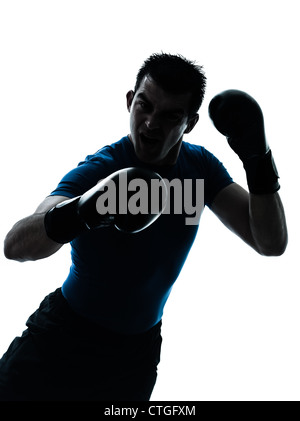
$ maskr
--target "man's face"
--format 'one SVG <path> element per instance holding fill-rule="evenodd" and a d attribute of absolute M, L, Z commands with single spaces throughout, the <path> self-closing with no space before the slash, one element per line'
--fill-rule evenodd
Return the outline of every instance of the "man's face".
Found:
<path fill-rule="evenodd" d="M 137 92 L 131 91 L 127 93 L 127 106 L 130 113 L 130 140 L 132 141 L 137 157 L 143 162 L 155 165 L 172 165 L 176 162 L 180 149 L 184 133 L 189 133 L 198 121 L 198 114 L 191 119 L 188 118 L 188 113 L 191 97 L 191 93 L 179 94 L 169 94 L 159 87 L 151 77 L 146 76 L 143 80 Z"/>

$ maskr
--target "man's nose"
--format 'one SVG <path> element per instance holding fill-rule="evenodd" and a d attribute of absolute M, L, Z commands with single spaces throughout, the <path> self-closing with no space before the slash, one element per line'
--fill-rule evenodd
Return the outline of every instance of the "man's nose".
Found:
<path fill-rule="evenodd" d="M 148 130 L 154 130 L 159 128 L 160 126 L 160 121 L 159 117 L 155 114 L 149 114 L 146 119 L 145 124 Z"/>

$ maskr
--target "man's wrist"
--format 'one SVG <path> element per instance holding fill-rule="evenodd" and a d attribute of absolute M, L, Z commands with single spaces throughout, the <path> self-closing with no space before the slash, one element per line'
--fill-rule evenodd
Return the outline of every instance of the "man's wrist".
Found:
<path fill-rule="evenodd" d="M 48 211 L 45 215 L 44 220 L 44 224 L 46 232 L 49 238 L 58 243 L 63 244 L 67 243 L 71 241 L 88 228 L 84 222 L 81 218 L 78 212 L 78 203 L 81 197 L 79 196 L 74 198 L 60 203 Z"/>
<path fill-rule="evenodd" d="M 243 161 L 244 168 L 246 172 L 247 180 L 248 185 L 250 193 L 257 194 L 269 194 L 274 193 L 280 189 L 280 186 L 278 181 L 279 177 L 278 173 L 270 148 L 265 155 L 261 156 L 254 157 Z"/>

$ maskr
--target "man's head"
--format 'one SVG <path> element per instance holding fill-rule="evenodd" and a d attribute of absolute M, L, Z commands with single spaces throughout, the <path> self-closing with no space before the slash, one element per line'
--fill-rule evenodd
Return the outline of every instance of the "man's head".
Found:
<path fill-rule="evenodd" d="M 144 62 L 137 75 L 135 87 L 135 92 L 137 92 L 146 75 L 152 78 L 162 89 L 171 94 L 179 94 L 190 93 L 191 97 L 189 107 L 189 117 L 193 117 L 198 111 L 203 101 L 206 85 L 206 78 L 203 71 L 203 67 L 199 66 L 180 55 L 163 54 L 153 54 Z"/>
<path fill-rule="evenodd" d="M 201 67 L 179 55 L 155 54 L 146 60 L 137 75 L 135 90 L 127 92 L 127 105 L 131 115 L 130 118 L 131 140 L 138 158 L 146 163 L 158 165 L 171 165 L 175 163 L 179 153 L 183 135 L 190 132 L 197 122 L 199 117 L 197 112 L 201 105 L 205 91 L 206 79 Z"/>

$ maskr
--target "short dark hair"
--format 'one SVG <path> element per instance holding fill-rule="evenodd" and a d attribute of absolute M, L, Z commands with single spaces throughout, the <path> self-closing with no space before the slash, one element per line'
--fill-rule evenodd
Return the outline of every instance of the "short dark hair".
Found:
<path fill-rule="evenodd" d="M 163 53 L 155 53 L 145 60 L 137 75 L 135 87 L 135 93 L 138 89 L 145 76 L 149 76 L 163 89 L 167 92 L 174 94 L 180 94 L 190 92 L 192 96 L 189 113 L 189 117 L 195 115 L 199 109 L 203 101 L 206 85 L 206 77 L 202 66 L 196 65 L 195 62 L 189 60 L 179 54 L 175 55 Z"/>

